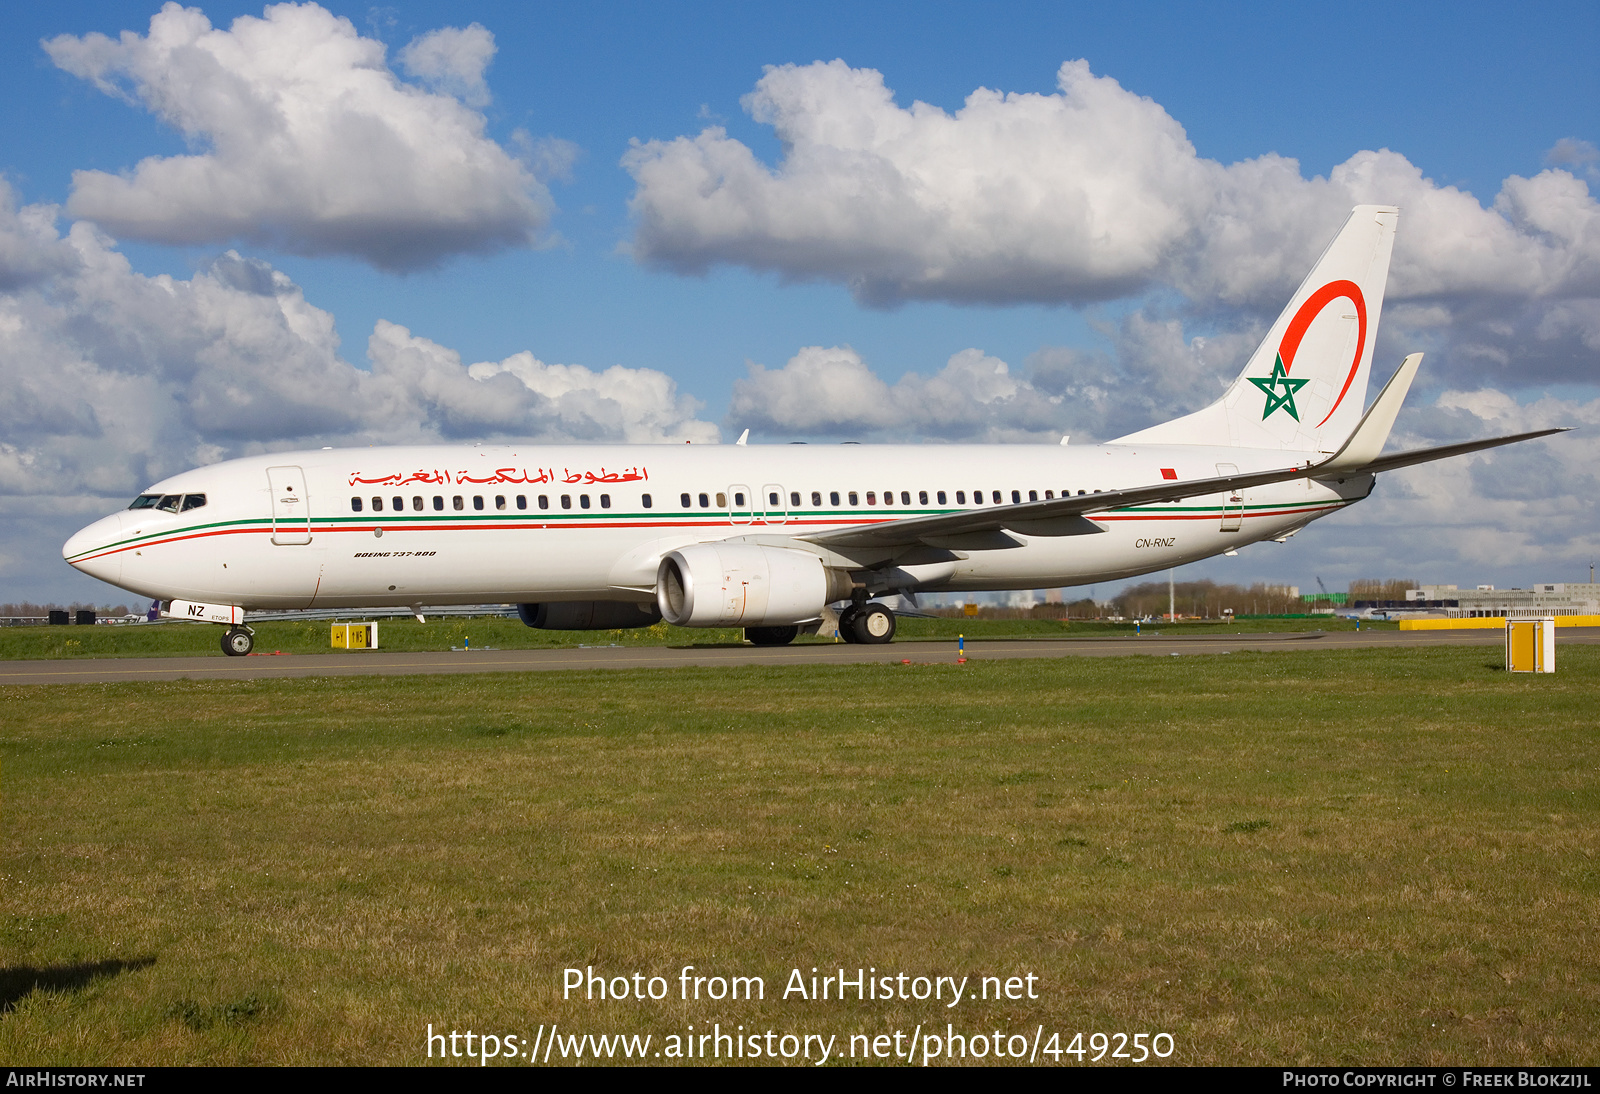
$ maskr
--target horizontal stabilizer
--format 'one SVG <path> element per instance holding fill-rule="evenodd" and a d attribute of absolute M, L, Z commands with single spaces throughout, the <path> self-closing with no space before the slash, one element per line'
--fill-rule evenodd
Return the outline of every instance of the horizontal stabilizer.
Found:
<path fill-rule="evenodd" d="M 1352 470 L 1336 468 L 1324 470 L 1333 460 L 1329 460 L 1313 469 L 1311 477 L 1330 478 L 1349 473 L 1377 473 L 1534 439 L 1569 431 L 1568 426 L 1513 435 L 1402 452 L 1380 457 Z"/>

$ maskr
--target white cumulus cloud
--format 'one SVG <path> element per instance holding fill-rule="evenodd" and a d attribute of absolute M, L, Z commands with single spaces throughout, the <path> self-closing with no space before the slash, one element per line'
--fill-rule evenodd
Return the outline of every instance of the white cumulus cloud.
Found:
<path fill-rule="evenodd" d="M 459 438 L 494 436 L 531 436 L 550 441 L 653 443 L 671 441 L 714 443 L 720 438 L 716 426 L 695 419 L 700 403 L 678 392 L 674 381 L 661 371 L 614 366 L 598 372 L 579 365 L 547 364 L 525 350 L 499 362 L 482 362 L 463 367 L 459 354 L 393 323 L 380 320 L 367 346 L 373 369 L 367 393 L 381 401 L 386 429 L 402 428 L 413 435 Z"/>
<path fill-rule="evenodd" d="M 780 369 L 750 362 L 747 376 L 734 383 L 726 425 L 734 431 L 748 427 L 770 437 L 816 436 L 881 441 L 1054 441 L 1066 433 L 1085 441 L 1110 439 L 1197 409 L 1218 398 L 1262 335 L 1259 328 L 1212 337 L 1186 335 L 1180 320 L 1132 312 L 1114 323 L 1102 320 L 1094 324 L 1110 344 L 1109 352 L 1047 345 L 1029 356 L 1020 371 L 975 347 L 960 351 L 929 376 L 909 371 L 893 384 L 883 381 L 852 347 L 804 347 Z"/>
<path fill-rule="evenodd" d="M 636 252 L 641 259 L 688 272 L 731 261 L 797 277 L 843 280 L 868 303 L 924 298 L 985 302 L 1085 300 L 1120 296 L 1146 283 L 1204 210 L 1216 166 L 1198 160 L 1181 127 L 1154 102 L 1125 92 L 1114 80 L 1093 77 L 1084 61 L 1062 66 L 1059 95 L 1009 94 L 979 88 L 954 116 L 922 102 L 901 109 L 878 73 L 837 62 L 771 67 L 743 103 L 756 120 L 772 125 L 788 152 L 780 169 L 770 168 L 717 126 L 694 137 L 643 143 L 623 161 L 635 178 Z"/>
<path fill-rule="evenodd" d="M 505 439 L 716 442 L 718 428 L 697 418 L 698 403 L 678 392 L 672 379 L 655 370 L 546 364 L 529 353 L 467 366 L 454 351 L 381 320 L 366 347 L 371 369 L 360 368 L 343 358 L 332 314 L 312 304 L 284 272 L 229 250 L 187 280 L 138 274 L 104 234 L 81 220 L 61 235 L 51 206 L 17 207 L 8 189 L 0 191 L 0 497 L 121 497 L 181 469 L 253 452 L 322 445 Z"/>
<path fill-rule="evenodd" d="M 418 37 L 402 50 L 399 57 L 402 66 L 408 74 L 464 101 L 467 105 L 480 108 L 489 102 L 490 95 L 483 76 L 496 51 L 493 35 L 479 23 L 473 23 L 465 28 L 441 28 Z"/>
<path fill-rule="evenodd" d="M 892 386 L 879 379 L 851 347 L 805 347 L 778 370 L 751 363 L 748 376 L 734 383 L 727 422 L 732 428 L 752 428 L 772 436 L 839 436 L 877 440 L 931 439 L 981 441 L 1056 440 L 1063 415 L 1059 400 L 1012 373 L 1006 363 L 975 348 L 955 353 L 942 369 L 930 376 L 909 372 Z"/>
<path fill-rule="evenodd" d="M 262 18 L 239 17 L 228 30 L 214 29 L 200 10 L 167 3 L 151 21 L 148 34 L 58 36 L 42 44 L 56 65 L 114 95 L 141 104 L 202 149 L 190 155 L 149 157 L 124 173 L 76 170 L 67 210 L 119 236 L 176 245 L 247 241 L 306 255 L 349 254 L 389 271 L 425 268 L 455 254 L 529 245 L 549 219 L 548 192 L 522 162 L 485 136 L 483 71 L 494 51 L 492 35 L 478 24 L 426 34 L 402 51 L 402 63 L 434 90 L 402 82 L 388 67 L 382 42 L 361 37 L 351 23 L 312 3 L 268 6 Z"/>
<path fill-rule="evenodd" d="M 1272 154 L 1227 166 L 1199 157 L 1180 124 L 1158 104 L 1073 60 L 1061 66 L 1053 95 L 976 90 L 954 114 L 920 101 L 902 108 L 877 72 L 835 62 L 770 67 L 743 103 L 754 119 L 770 126 L 784 148 L 782 162 L 770 166 L 718 126 L 689 137 L 637 143 L 622 161 L 635 178 L 633 255 L 641 262 L 689 274 L 732 263 L 794 279 L 837 281 L 870 306 L 919 299 L 998 304 L 1033 302 L 1079 304 L 1155 291 L 1177 293 L 1185 310 L 1226 326 L 1249 327 L 1279 309 L 1356 203 L 1396 204 L 1403 209 L 1389 285 L 1386 324 L 1419 348 L 1443 351 L 1459 382 L 1489 380 L 1512 385 L 1592 378 L 1600 323 L 1600 207 L 1583 178 L 1561 167 L 1506 180 L 1487 208 L 1473 194 L 1435 183 L 1397 151 L 1359 151 L 1325 177 L 1306 179 L 1295 160 Z M 1569 138 L 1551 152 L 1552 163 L 1586 168 L 1591 145 Z"/>

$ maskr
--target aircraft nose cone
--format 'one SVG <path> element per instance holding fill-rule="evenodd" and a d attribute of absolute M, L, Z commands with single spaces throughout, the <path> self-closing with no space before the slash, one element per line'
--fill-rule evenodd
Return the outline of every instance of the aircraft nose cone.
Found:
<path fill-rule="evenodd" d="M 95 522 L 81 530 L 67 540 L 62 549 L 64 560 L 80 571 L 105 581 L 115 584 L 120 577 L 122 555 L 105 550 L 118 540 L 122 524 L 122 514 L 115 514 Z"/>

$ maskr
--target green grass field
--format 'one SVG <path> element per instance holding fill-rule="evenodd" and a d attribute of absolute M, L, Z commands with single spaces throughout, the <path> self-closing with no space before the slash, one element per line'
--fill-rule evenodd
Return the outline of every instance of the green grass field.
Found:
<path fill-rule="evenodd" d="M 649 628 L 602 631 L 551 631 L 530 629 L 516 619 L 500 617 L 438 618 L 420 624 L 410 619 L 379 621 L 379 648 L 400 651 L 438 651 L 469 644 L 506 649 L 568 648 L 586 644 L 671 646 L 718 645 L 743 640 L 739 629 L 683 629 L 661 623 Z M 215 625 L 168 623 L 155 626 L 35 627 L 0 627 L 0 661 L 34 659 L 222 655 L 218 644 L 224 628 Z M 897 641 L 954 640 L 958 634 L 985 640 L 1133 634 L 1136 625 L 1084 621 L 910 618 L 899 620 Z M 1187 634 L 1240 633 L 1355 629 L 1354 622 L 1327 618 L 1248 619 L 1235 622 L 1199 621 L 1145 625 L 1142 633 Z M 254 625 L 257 650 L 296 653 L 331 653 L 329 622 L 267 622 Z M 1394 623 L 1363 623 L 1365 629 L 1398 629 Z M 801 642 L 825 640 L 802 637 Z"/>
<path fill-rule="evenodd" d="M 1593 1064 L 1600 1053 L 1599 649 L 1569 646 L 1552 677 L 1506 675 L 1494 650 L 1432 649 L 808 668 L 321 679 L 8 688 L 0 721 L 0 1057 L 12 1064 L 427 1063 L 426 1027 L 534 1039 L 551 1022 L 567 1033 L 676 1035 L 730 1028 L 851 1038 L 928 1030 L 1035 1036 L 1167 1032 L 1180 1064 Z M 780 998 L 792 968 L 889 974 L 1036 977 L 1036 1000 L 813 1002 Z M 607 975 L 660 975 L 672 990 L 662 1002 L 562 999 L 563 969 L 590 966 Z M 764 977 L 765 1001 L 679 1000 L 681 966 L 709 975 Z"/>

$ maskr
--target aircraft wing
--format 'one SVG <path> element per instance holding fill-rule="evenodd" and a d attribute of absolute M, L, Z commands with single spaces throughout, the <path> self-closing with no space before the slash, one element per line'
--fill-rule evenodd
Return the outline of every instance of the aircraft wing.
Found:
<path fill-rule="evenodd" d="M 1341 478 L 1380 472 L 1564 432 L 1557 428 L 1379 456 L 1358 466 L 1336 466 L 1340 453 L 1320 461 L 1272 470 L 1179 481 L 1071 496 L 1043 501 L 991 506 L 962 512 L 907 518 L 797 536 L 798 540 L 831 547 L 889 548 L 922 545 L 960 550 L 1002 549 L 1022 545 L 1007 531 L 1029 536 L 1058 536 L 1099 533 L 1105 530 L 1088 516 L 1127 507 L 1173 501 L 1305 478 Z"/>

